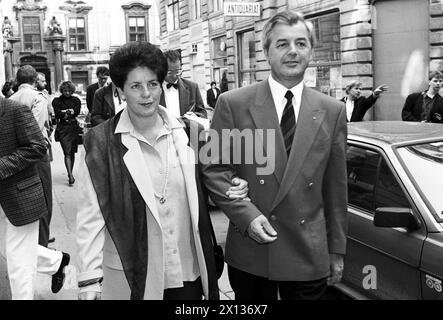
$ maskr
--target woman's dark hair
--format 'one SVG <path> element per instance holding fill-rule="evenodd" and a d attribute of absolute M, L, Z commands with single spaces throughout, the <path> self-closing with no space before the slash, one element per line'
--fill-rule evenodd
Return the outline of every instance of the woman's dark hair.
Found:
<path fill-rule="evenodd" d="M 128 75 L 131 71 L 138 67 L 146 67 L 148 68 L 157 75 L 157 80 L 161 83 L 163 82 L 166 76 L 168 68 L 168 63 L 162 51 L 153 44 L 146 42 L 132 42 L 124 45 L 117 49 L 111 58 L 109 64 L 110 76 L 113 82 L 118 88 L 123 89 L 125 83 Z"/>
<path fill-rule="evenodd" d="M 75 85 L 70 81 L 64 81 L 60 84 L 59 88 L 59 92 L 62 93 L 64 89 L 67 89 L 71 91 L 71 93 L 74 93 L 76 89 Z"/>

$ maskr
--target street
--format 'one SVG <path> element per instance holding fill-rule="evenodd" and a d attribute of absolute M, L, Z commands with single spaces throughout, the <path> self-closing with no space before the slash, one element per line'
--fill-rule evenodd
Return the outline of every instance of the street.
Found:
<path fill-rule="evenodd" d="M 51 236 L 55 237 L 55 242 L 50 244 L 49 247 L 69 253 L 71 257 L 70 264 L 65 268 L 66 274 L 65 282 L 62 290 L 56 294 L 51 293 L 51 276 L 39 274 L 37 274 L 34 300 L 72 300 L 77 299 L 77 261 L 78 257 L 76 247 L 75 237 L 77 194 L 77 184 L 79 183 L 78 179 L 73 186 L 68 186 L 68 178 L 64 164 L 63 153 L 60 144 L 54 141 L 52 145 L 53 151 L 53 161 L 51 162 L 53 189 L 53 213 L 50 228 L 51 232 Z M 218 243 L 224 248 L 228 223 L 226 216 L 220 211 L 212 211 L 211 216 Z M 6 263 L 4 257 L 0 256 L 0 300 L 10 299 L 10 292 L 6 272 Z M 227 268 L 225 264 L 223 276 L 219 279 L 220 295 L 221 300 L 231 300 L 234 296 L 227 277 Z M 80 144 L 79 151 L 76 155 L 76 162 L 74 168 L 74 177 L 76 177 L 80 157 L 84 152 L 84 148 Z"/>

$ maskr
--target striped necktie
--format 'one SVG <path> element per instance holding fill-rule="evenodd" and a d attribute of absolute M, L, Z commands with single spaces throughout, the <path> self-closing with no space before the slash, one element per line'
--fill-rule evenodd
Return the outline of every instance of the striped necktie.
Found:
<path fill-rule="evenodd" d="M 286 151 L 289 158 L 289 156 L 294 136 L 296 127 L 296 122 L 292 100 L 293 96 L 292 92 L 288 90 L 285 96 L 287 100 L 283 113 L 280 125 L 282 132 L 284 140 Z"/>

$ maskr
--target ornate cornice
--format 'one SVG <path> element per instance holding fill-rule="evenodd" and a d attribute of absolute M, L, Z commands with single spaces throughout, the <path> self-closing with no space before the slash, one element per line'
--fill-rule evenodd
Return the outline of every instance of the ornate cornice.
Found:
<path fill-rule="evenodd" d="M 150 9 L 151 5 L 147 5 L 139 2 L 134 2 L 124 5 L 122 5 L 122 7 L 124 10 L 128 10 L 140 8 L 144 10 L 146 10 Z"/>
<path fill-rule="evenodd" d="M 76 14 L 83 13 L 87 13 L 94 8 L 91 6 L 71 7 L 73 6 L 60 6 L 59 9 L 64 11 L 68 11 L 68 12 Z"/>
<path fill-rule="evenodd" d="M 47 10 L 47 6 L 38 4 L 35 2 L 39 2 L 42 0 L 18 0 L 16 5 L 13 6 L 14 11 L 45 11 Z"/>

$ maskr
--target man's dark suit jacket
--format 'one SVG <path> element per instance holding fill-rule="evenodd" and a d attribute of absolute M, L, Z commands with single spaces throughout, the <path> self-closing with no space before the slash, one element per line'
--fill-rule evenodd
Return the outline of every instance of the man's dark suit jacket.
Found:
<path fill-rule="evenodd" d="M 11 224 L 15 226 L 22 226 L 39 220 L 42 216 L 47 214 L 47 209 L 41 181 L 36 168 L 36 163 L 42 159 L 46 154 L 47 148 L 47 144 L 31 111 L 30 108 L 8 99 L 0 98 L 0 204 Z"/>
<path fill-rule="evenodd" d="M 373 94 L 372 94 L 367 97 L 361 96 L 356 100 L 354 102 L 354 108 L 349 122 L 357 122 L 362 121 L 367 111 L 368 110 L 372 107 L 378 98 L 378 97 Z M 347 97 L 343 97 L 340 101 L 346 103 Z"/>
<path fill-rule="evenodd" d="M 203 101 L 197 84 L 189 80 L 178 78 L 178 85 L 180 108 L 180 115 L 182 116 L 186 113 L 191 110 L 200 117 L 207 118 L 207 113 L 205 109 Z M 168 108 L 165 101 L 164 93 L 163 91 L 160 100 L 160 105 Z M 190 109 L 193 108 L 193 110 Z"/>
<path fill-rule="evenodd" d="M 427 92 L 411 93 L 406 99 L 404 106 L 402 110 L 402 121 L 414 121 L 418 122 L 422 121 L 423 105 L 423 98 L 426 93 Z M 443 123 L 443 98 L 438 94 L 437 94 L 434 101 L 430 111 L 430 118 L 425 120 L 436 123 Z M 440 120 L 438 119 L 438 115 L 440 115 Z"/>
<path fill-rule="evenodd" d="M 107 120 L 115 115 L 115 109 L 113 93 L 112 88 L 112 84 L 101 88 L 96 91 L 93 102 L 92 106 L 91 117 L 91 125 L 95 126 Z"/>
<path fill-rule="evenodd" d="M 217 88 L 215 88 L 215 89 L 217 93 L 217 97 L 214 96 L 214 93 L 212 88 L 211 88 L 207 90 L 207 103 L 210 107 L 215 108 L 215 106 L 219 96 L 220 96 L 220 90 Z"/>
<path fill-rule="evenodd" d="M 98 82 L 88 86 L 87 89 L 86 101 L 89 112 L 91 112 L 93 103 L 94 95 L 95 93 L 99 88 Z"/>

